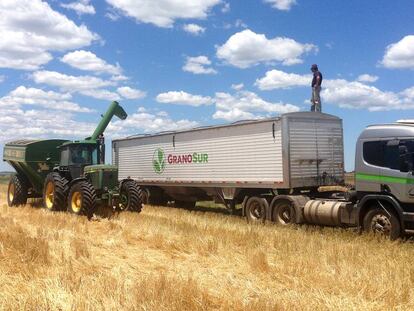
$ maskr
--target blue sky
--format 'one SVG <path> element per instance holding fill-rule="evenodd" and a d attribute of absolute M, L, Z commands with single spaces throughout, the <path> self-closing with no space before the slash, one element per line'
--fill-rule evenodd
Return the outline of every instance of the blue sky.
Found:
<path fill-rule="evenodd" d="M 1 0 L 0 8 L 0 148 L 8 141 L 21 138 L 80 138 L 90 135 L 110 101 L 119 100 L 130 116 L 125 122 L 113 121 L 108 130 L 108 137 L 120 137 L 137 133 L 154 132 L 278 115 L 285 112 L 309 109 L 310 87 L 310 65 L 317 62 L 324 77 L 322 96 L 323 111 L 341 117 L 344 122 L 346 170 L 353 170 L 355 142 L 362 129 L 369 124 L 395 121 L 399 119 L 414 119 L 414 0 L 391 1 L 287 0 L 137 0 L 75 1 Z M 0 169 L 9 169 L 3 162 Z"/>

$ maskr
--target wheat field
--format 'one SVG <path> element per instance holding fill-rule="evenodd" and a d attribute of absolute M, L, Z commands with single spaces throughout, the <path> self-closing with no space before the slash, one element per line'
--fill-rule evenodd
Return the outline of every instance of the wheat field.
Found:
<path fill-rule="evenodd" d="M 414 310 L 414 274 L 413 265 L 414 245 L 409 241 L 392 242 L 372 236 L 360 235 L 350 230 L 302 226 L 290 228 L 282 228 L 271 224 L 263 225 L 249 225 L 240 217 L 172 208 L 145 206 L 141 214 L 123 213 L 113 218 L 92 221 L 64 213 L 51 213 L 39 208 L 31 207 L 8 208 L 5 202 L 5 187 L 1 185 L 0 212 L 0 310 L 391 310 Z"/>

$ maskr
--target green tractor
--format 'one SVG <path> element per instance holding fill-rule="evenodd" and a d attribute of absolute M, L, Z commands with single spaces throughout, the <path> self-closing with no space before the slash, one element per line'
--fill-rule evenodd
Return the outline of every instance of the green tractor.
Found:
<path fill-rule="evenodd" d="M 28 198 L 43 198 L 43 204 L 46 209 L 53 211 L 59 211 L 66 210 L 74 214 L 83 215 L 90 217 L 95 213 L 98 207 L 107 207 L 117 210 L 125 210 L 140 212 L 142 207 L 142 191 L 136 182 L 130 179 L 118 180 L 118 170 L 116 166 L 105 165 L 105 145 L 103 133 L 114 115 L 122 120 L 126 119 L 127 115 L 123 108 L 116 102 L 112 102 L 92 136 L 80 141 L 54 140 L 21 140 L 8 143 L 4 146 L 3 160 L 7 162 L 16 170 L 16 174 L 11 177 L 8 188 L 7 199 L 9 207 L 26 204 Z"/>

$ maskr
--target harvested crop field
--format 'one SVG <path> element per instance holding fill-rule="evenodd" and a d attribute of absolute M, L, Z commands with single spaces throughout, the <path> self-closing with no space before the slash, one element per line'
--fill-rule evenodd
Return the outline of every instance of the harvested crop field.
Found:
<path fill-rule="evenodd" d="M 7 208 L 5 201 L 5 186 L 1 186 L 0 209 L 0 309 L 5 310 L 354 310 L 409 310 L 414 308 L 414 272 L 412 265 L 414 246 L 410 241 L 392 242 L 366 235 L 361 236 L 350 230 L 301 226 L 292 228 L 282 228 L 270 224 L 263 226 L 249 225 L 239 217 L 210 212 L 200 212 L 171 208 L 146 206 L 141 214 L 124 213 L 109 220 L 92 221 L 62 213 L 51 213 L 35 207 Z"/>

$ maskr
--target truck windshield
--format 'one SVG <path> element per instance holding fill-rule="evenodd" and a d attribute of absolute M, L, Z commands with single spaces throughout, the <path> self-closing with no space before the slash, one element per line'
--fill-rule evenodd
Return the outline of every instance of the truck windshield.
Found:
<path fill-rule="evenodd" d="M 84 145 L 78 145 L 70 148 L 70 164 L 75 165 L 91 165 L 98 164 L 98 155 L 97 148 L 96 146 Z"/>

